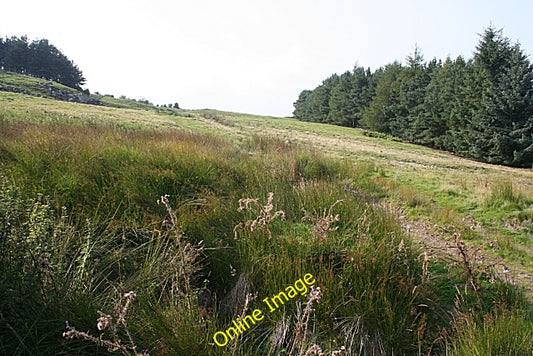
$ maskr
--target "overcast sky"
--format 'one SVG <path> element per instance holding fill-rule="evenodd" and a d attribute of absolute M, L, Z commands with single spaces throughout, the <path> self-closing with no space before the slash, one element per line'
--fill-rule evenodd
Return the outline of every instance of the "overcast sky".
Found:
<path fill-rule="evenodd" d="M 191 109 L 207 108 L 279 116 L 291 116 L 294 103 L 302 89 L 313 89 L 334 72 L 340 74 L 358 65 L 374 69 L 397 60 L 404 61 L 417 43 L 426 59 L 463 56 L 471 58 L 481 32 L 489 25 L 499 28 L 514 42 L 519 42 L 526 54 L 533 54 L 532 0 L 490 0 L 392 1 L 292 0 L 148 0 L 94 0 L 88 1 L 19 0 L 3 2 L 0 6 L 0 37 L 27 35 L 30 40 L 46 38 L 79 66 L 87 80 L 85 87 L 94 92 L 147 99 L 158 104 L 178 102 L 182 108 Z"/>

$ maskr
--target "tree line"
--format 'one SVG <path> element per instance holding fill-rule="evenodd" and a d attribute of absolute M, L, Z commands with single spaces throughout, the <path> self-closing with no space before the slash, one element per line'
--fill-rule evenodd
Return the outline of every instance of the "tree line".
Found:
<path fill-rule="evenodd" d="M 54 81 L 73 88 L 79 89 L 86 82 L 80 69 L 59 50 L 45 39 L 35 40 L 30 43 L 25 35 L 19 38 L 14 36 L 14 37 L 4 39 L 0 37 L 0 69 L 29 75 Z"/>
<path fill-rule="evenodd" d="M 407 141 L 449 151 L 485 162 L 520 167 L 533 168 L 533 66 L 519 44 L 514 44 L 499 31 L 489 26 L 481 35 L 472 59 L 466 60 L 461 56 L 453 59 L 425 61 L 418 47 L 407 59 L 405 65 L 395 62 L 373 71 L 356 66 L 353 70 L 340 75 L 335 74 L 325 80 L 315 90 L 303 90 L 294 104 L 294 116 L 299 120 L 334 124 L 352 127 L 359 127 L 392 135 Z"/>

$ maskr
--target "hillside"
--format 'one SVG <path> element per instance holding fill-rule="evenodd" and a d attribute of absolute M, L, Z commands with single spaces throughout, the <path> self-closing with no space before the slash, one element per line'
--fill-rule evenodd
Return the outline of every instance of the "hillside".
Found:
<path fill-rule="evenodd" d="M 388 198 L 394 198 L 398 206 L 408 206 L 414 219 L 427 218 L 443 225 L 475 220 L 477 225 L 482 225 L 484 238 L 473 239 L 482 245 L 489 235 L 489 240 L 506 240 L 501 245 L 506 246 L 510 251 L 499 251 L 498 255 L 514 257 L 505 262 L 522 270 L 525 266 L 533 274 L 533 263 L 524 252 L 530 252 L 533 245 L 531 222 L 533 214 L 533 171 L 528 169 L 517 169 L 478 162 L 441 151 L 401 142 L 392 137 L 359 129 L 353 129 L 322 124 L 303 122 L 288 118 L 279 118 L 220 112 L 215 110 L 178 110 L 134 103 L 130 100 L 121 100 L 106 96 L 109 107 L 82 106 L 54 101 L 52 105 L 46 100 L 3 93 L 2 115 L 17 117 L 20 110 L 27 110 L 28 119 L 40 121 L 57 120 L 78 124 L 85 123 L 101 124 L 136 129 L 166 129 L 175 128 L 223 136 L 238 143 L 256 135 L 275 137 L 287 142 L 307 144 L 330 156 L 357 162 L 368 162 L 397 185 L 396 192 L 387 192 Z M 498 206 L 487 207 L 487 202 L 502 186 L 508 186 L 511 194 L 524 199 L 523 203 L 517 205 L 510 201 Z M 435 213 L 435 207 L 442 214 L 454 214 L 452 221 L 441 221 L 440 217 L 430 216 Z M 410 206 L 417 198 L 421 202 L 420 206 Z M 116 109 L 109 106 L 128 108 L 124 110 Z"/>
<path fill-rule="evenodd" d="M 316 346 L 330 353 L 343 346 L 349 354 L 464 354 L 475 344 L 482 354 L 489 349 L 526 354 L 532 348 L 533 318 L 526 295 L 533 296 L 533 171 L 486 164 L 420 146 L 404 143 L 384 134 L 295 120 L 206 110 L 182 110 L 135 104 L 128 100 L 99 96 L 102 105 L 89 105 L 0 90 L 0 205 L 2 253 L 0 299 L 5 301 L 0 310 L 0 350 L 34 354 L 103 353 L 109 348 L 123 354 L 184 354 L 302 354 Z M 229 328 L 247 315 L 250 327 L 239 326 L 234 341 Z M 97 322 L 116 326 L 114 333 L 94 328 Z M 16 77 L 29 92 L 34 78 Z M 89 338 L 102 332 L 108 344 Z M 289 296 L 284 302 L 279 292 L 285 290 Z M 67 319 L 66 339 L 60 340 Z M 319 285 L 321 291 L 311 290 L 311 284 Z"/>

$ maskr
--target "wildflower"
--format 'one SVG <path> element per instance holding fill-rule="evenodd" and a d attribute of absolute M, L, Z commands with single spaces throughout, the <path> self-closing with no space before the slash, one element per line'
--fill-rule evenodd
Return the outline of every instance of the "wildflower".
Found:
<path fill-rule="evenodd" d="M 244 224 L 240 223 L 234 227 L 235 240 L 238 238 L 237 230 L 242 229 L 247 229 L 252 232 L 258 229 L 263 229 L 270 239 L 272 237 L 271 232 L 268 226 L 273 220 L 279 217 L 283 221 L 285 221 L 285 212 L 281 210 L 271 213 L 274 209 L 273 202 L 274 195 L 271 191 L 268 196 L 266 205 L 262 206 L 259 202 L 259 199 L 245 198 L 239 200 L 239 205 L 238 212 L 243 212 L 247 210 L 257 210 L 258 214 L 255 220 L 247 220 Z"/>
<path fill-rule="evenodd" d="M 163 219 L 162 226 L 163 228 L 170 229 L 174 226 L 169 219 L 165 219 L 164 221 Z"/>
<path fill-rule="evenodd" d="M 99 331 L 102 331 L 106 329 L 109 325 L 111 320 L 111 316 L 109 315 L 103 314 L 103 313 L 99 311 L 100 316 L 97 320 L 97 327 Z"/>
<path fill-rule="evenodd" d="M 168 197 L 169 199 L 170 195 L 166 194 L 162 196 L 161 197 L 161 198 L 157 200 L 157 203 L 158 205 L 161 204 L 167 205 L 169 202 Z"/>
<path fill-rule="evenodd" d="M 333 232 L 338 230 L 338 226 L 334 227 L 330 226 L 334 223 L 340 221 L 340 215 L 338 214 L 334 216 L 331 211 L 335 206 L 344 202 L 343 200 L 338 200 L 333 204 L 331 205 L 327 213 L 325 209 L 322 216 L 314 216 L 309 213 L 303 208 L 301 209 L 305 215 L 301 220 L 304 221 L 312 221 L 316 223 L 314 230 L 315 235 L 323 240 L 326 239 L 329 232 Z"/>
<path fill-rule="evenodd" d="M 322 295 L 320 288 L 321 287 L 317 287 L 311 286 L 311 290 L 308 296 L 309 301 L 317 301 L 317 302 L 321 299 Z"/>

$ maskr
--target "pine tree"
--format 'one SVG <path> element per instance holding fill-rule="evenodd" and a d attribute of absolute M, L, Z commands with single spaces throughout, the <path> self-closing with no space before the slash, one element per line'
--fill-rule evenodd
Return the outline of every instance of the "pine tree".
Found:
<path fill-rule="evenodd" d="M 355 66 L 353 73 L 347 72 L 340 76 L 338 83 L 332 89 L 330 97 L 328 122 L 334 124 L 352 127 L 359 127 L 363 112 L 369 104 L 373 96 L 370 80 L 371 74 L 370 70 L 365 70 L 364 68 Z"/>
<path fill-rule="evenodd" d="M 352 95 L 355 109 L 353 122 L 351 122 L 349 126 L 354 127 L 360 127 L 362 123 L 363 114 L 366 108 L 369 106 L 375 95 L 375 83 L 370 69 L 365 70 L 364 68 L 360 67 L 354 68 L 352 77 L 354 82 Z"/>
<path fill-rule="evenodd" d="M 328 123 L 329 108 L 329 104 L 331 92 L 334 87 L 338 84 L 339 80 L 339 76 L 335 74 L 323 81 L 323 83 L 315 89 L 309 99 L 310 121 L 324 123 Z"/>
<path fill-rule="evenodd" d="M 533 114 L 533 67 L 518 45 L 511 45 L 509 40 L 502 36 L 501 32 L 489 27 L 483 35 L 474 58 L 475 72 L 477 76 L 477 83 L 481 90 L 478 98 L 483 103 L 475 118 L 473 127 L 475 142 L 471 151 L 473 157 L 492 163 L 526 167 L 531 167 L 532 163 L 531 154 L 533 139 L 533 132 L 531 128 L 531 122 Z"/>
<path fill-rule="evenodd" d="M 354 94 L 354 80 L 352 74 L 348 71 L 341 75 L 339 78 L 338 84 L 333 87 L 330 94 L 329 106 L 328 123 L 345 126 L 355 126 L 357 109 Z"/>
<path fill-rule="evenodd" d="M 415 76 L 417 90 L 420 96 L 417 104 L 410 112 L 412 119 L 412 133 L 414 142 L 434 147 L 442 148 L 442 138 L 445 134 L 447 130 L 447 125 L 443 118 L 441 98 L 442 94 L 439 88 L 439 93 L 435 92 L 436 88 L 431 86 L 436 83 L 435 79 L 443 67 L 441 62 L 434 59 L 424 67 L 421 67 Z"/>
<path fill-rule="evenodd" d="M 4 66 L 4 60 L 6 55 L 7 49 L 7 45 L 4 41 L 4 39 L 0 37 L 0 70 L 3 70 Z"/>
<path fill-rule="evenodd" d="M 435 78 L 436 83 L 435 94 L 437 97 L 439 109 L 442 115 L 442 120 L 441 125 L 445 125 L 445 132 L 441 139 L 438 147 L 464 155 L 468 155 L 472 141 L 471 118 L 476 108 L 476 93 L 470 85 L 470 79 L 472 76 L 472 63 L 466 61 L 460 56 L 454 61 L 448 58 Z"/>
<path fill-rule="evenodd" d="M 297 100 L 294 104 L 295 109 L 293 112 L 293 116 L 297 119 L 303 121 L 311 121 L 310 103 L 311 97 L 313 93 L 311 90 L 303 90 L 300 94 Z"/>
<path fill-rule="evenodd" d="M 363 112 L 362 119 L 362 126 L 368 129 L 386 133 L 391 133 L 390 122 L 395 114 L 394 107 L 397 101 L 397 98 L 393 90 L 393 86 L 401 72 L 402 68 L 400 64 L 396 62 L 376 71 L 373 76 L 373 80 L 375 83 L 375 95 L 370 103 Z"/>
<path fill-rule="evenodd" d="M 425 120 L 424 101 L 426 88 L 430 81 L 425 63 L 418 47 L 415 47 L 414 53 L 407 58 L 408 66 L 401 72 L 393 86 L 393 91 L 397 94 L 398 100 L 394 110 L 395 114 L 390 121 L 390 128 L 392 134 L 410 142 L 416 142 L 421 130 L 423 130 L 426 126 L 424 122 Z"/>
<path fill-rule="evenodd" d="M 409 141 L 444 149 L 487 162 L 524 167 L 533 167 L 533 67 L 518 44 L 511 44 L 501 31 L 490 27 L 482 34 L 473 59 L 467 61 L 460 57 L 453 61 L 448 58 L 443 64 L 435 59 L 426 64 L 418 46 L 408 58 L 405 68 L 396 62 L 374 72 L 356 67 L 353 72 L 347 72 L 340 76 L 333 75 L 314 90 L 302 92 L 295 106 L 295 117 L 302 119 L 365 128 L 391 134 Z"/>
<path fill-rule="evenodd" d="M 16 72 L 21 73 L 27 73 L 27 69 L 29 65 L 29 56 L 28 42 L 27 37 L 23 36 L 21 38 L 13 37 L 5 40 L 5 53 L 3 61 L 4 70 Z"/>
<path fill-rule="evenodd" d="M 494 135 L 491 142 L 490 158 L 507 165 L 530 166 L 533 162 L 521 153 L 533 144 L 531 139 L 533 133 L 530 124 L 533 113 L 533 68 L 518 46 L 514 46 L 509 61 L 502 71 L 493 87 L 488 90 L 486 103 L 487 115 L 495 129 Z"/>

